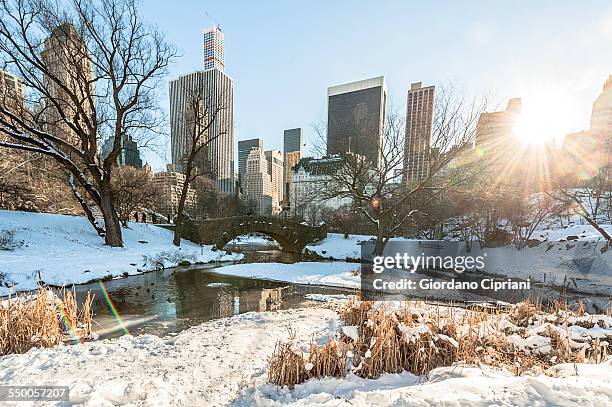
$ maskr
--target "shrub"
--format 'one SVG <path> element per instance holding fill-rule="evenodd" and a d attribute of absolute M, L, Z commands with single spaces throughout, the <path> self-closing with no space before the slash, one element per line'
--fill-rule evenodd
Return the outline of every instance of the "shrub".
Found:
<path fill-rule="evenodd" d="M 11 251 L 16 249 L 24 245 L 24 242 L 16 238 L 16 231 L 12 229 L 6 229 L 4 230 L 0 230 L 0 250 L 5 251 Z"/>

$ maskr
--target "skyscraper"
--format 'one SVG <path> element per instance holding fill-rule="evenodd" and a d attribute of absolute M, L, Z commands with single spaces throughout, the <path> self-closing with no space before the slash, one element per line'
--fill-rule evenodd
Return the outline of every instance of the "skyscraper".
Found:
<path fill-rule="evenodd" d="M 507 158 L 517 140 L 514 136 L 514 130 L 521 111 L 522 104 L 520 98 L 514 98 L 509 100 L 506 109 L 503 111 L 482 113 L 477 124 L 475 144 L 482 156 L 490 160 L 496 161 L 500 159 Z"/>
<path fill-rule="evenodd" d="M 384 126 L 387 91 L 384 76 L 378 77 L 332 87 L 328 88 L 328 112 L 327 151 L 328 155 L 338 154 L 343 155 L 350 151 L 364 156 L 372 165 L 377 166 L 381 157 L 383 141 L 382 136 Z"/>
<path fill-rule="evenodd" d="M 70 23 L 64 23 L 55 28 L 45 41 L 42 53 L 42 60 L 50 75 L 45 75 L 43 81 L 45 88 L 49 94 L 50 99 L 45 100 L 44 110 L 41 118 L 47 131 L 75 145 L 81 142 L 65 121 L 84 115 L 91 115 L 94 110 L 93 67 L 86 45 Z M 66 87 L 73 96 L 82 101 L 81 106 L 74 106 L 71 97 L 67 94 Z"/>
<path fill-rule="evenodd" d="M 274 214 L 280 212 L 281 205 L 281 201 L 283 201 L 284 195 L 284 185 L 283 183 L 284 167 L 283 153 L 278 150 L 265 151 L 265 156 L 268 163 L 268 174 L 270 175 L 272 187 L 272 213 Z"/>
<path fill-rule="evenodd" d="M 252 209 L 259 215 L 271 215 L 273 208 L 273 188 L 270 174 L 268 172 L 268 163 L 264 152 L 261 147 L 253 147 L 250 151 L 247 157 L 246 164 L 246 168 L 244 180 L 244 195 L 249 206 L 253 205 Z"/>
<path fill-rule="evenodd" d="M 296 128 L 292 129 L 288 129 L 284 130 L 284 138 L 283 151 L 284 153 L 293 152 L 298 152 L 302 153 L 303 141 L 303 133 L 302 128 Z"/>
<path fill-rule="evenodd" d="M 404 157 L 404 181 L 408 182 L 422 179 L 427 177 L 428 173 L 428 165 L 427 161 L 431 144 L 431 133 L 433 120 L 434 106 L 434 98 L 435 86 L 422 87 L 422 82 L 412 83 L 407 98 L 406 127 Z"/>
<path fill-rule="evenodd" d="M 216 181 L 220 192 L 232 194 L 235 186 L 234 177 L 233 95 L 233 80 L 224 73 L 223 52 L 223 34 L 217 25 L 204 30 L 204 62 L 205 70 L 185 74 L 174 80 L 170 81 L 170 111 L 172 163 L 180 170 L 185 170 L 181 167 L 189 148 L 188 141 L 189 101 L 196 95 L 201 98 L 203 105 L 203 110 L 215 118 L 208 130 L 208 136 L 212 139 L 206 148 L 208 156 L 207 168 L 212 174 L 211 178 Z"/>
<path fill-rule="evenodd" d="M 143 165 L 137 143 L 130 135 L 124 133 L 121 138 L 121 149 L 117 159 L 117 164 L 120 166 L 130 166 L 138 168 L 142 168 Z M 106 159 L 112 150 L 114 141 L 114 137 L 110 137 L 102 144 L 100 155 L 102 159 Z"/>
<path fill-rule="evenodd" d="M 604 84 L 602 92 L 594 102 L 593 105 L 590 126 L 590 133 L 594 136 L 597 141 L 598 149 L 602 157 L 600 165 L 605 168 L 612 166 L 612 75 L 610 75 Z"/>
<path fill-rule="evenodd" d="M 246 166 L 247 158 L 253 148 L 261 148 L 263 151 L 263 140 L 259 139 L 250 139 L 248 140 L 244 140 L 238 141 L 238 172 L 240 187 L 244 193 L 244 184 L 246 172 Z"/>
<path fill-rule="evenodd" d="M 0 104 L 12 112 L 20 114 L 23 113 L 22 110 L 25 106 L 24 101 L 24 90 L 23 83 L 21 79 L 5 71 L 0 70 Z"/>
<path fill-rule="evenodd" d="M 296 128 L 292 129 L 288 129 L 284 130 L 284 142 L 283 146 L 284 158 L 283 186 L 284 190 L 283 198 L 286 206 L 289 202 L 291 175 L 292 168 L 299 163 L 302 157 L 303 147 L 303 133 L 302 128 Z"/>
<path fill-rule="evenodd" d="M 204 67 L 204 70 L 217 69 L 224 71 L 224 35 L 219 26 L 215 24 L 215 26 L 205 28 L 203 34 Z"/>

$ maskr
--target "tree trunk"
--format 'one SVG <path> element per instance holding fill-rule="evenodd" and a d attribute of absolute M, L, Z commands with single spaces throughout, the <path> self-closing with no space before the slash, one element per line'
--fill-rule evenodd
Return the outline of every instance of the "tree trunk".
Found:
<path fill-rule="evenodd" d="M 377 256 L 382 256 L 383 254 L 386 243 L 386 241 L 383 235 L 383 231 L 380 227 L 378 231 L 377 230 L 377 235 L 375 245 L 374 255 Z"/>
<path fill-rule="evenodd" d="M 123 247 L 121 228 L 119 219 L 114 207 L 111 197 L 110 189 L 110 185 L 103 184 L 100 191 L 101 197 L 101 203 L 100 208 L 104 218 L 106 235 L 105 233 L 105 243 L 112 247 Z"/>
<path fill-rule="evenodd" d="M 90 223 L 94 228 L 100 237 L 105 237 L 105 229 L 100 226 L 91 209 L 88 204 L 80 193 L 76 184 L 74 176 L 70 173 L 68 180 L 70 186 L 74 196 L 77 201 L 85 213 L 87 218 Z"/>
<path fill-rule="evenodd" d="M 181 232 L 183 220 L 185 206 L 189 185 L 189 180 L 191 169 L 188 167 L 185 181 L 182 189 L 178 207 L 174 230 L 174 234 L 173 243 L 175 246 L 180 247 L 181 241 Z"/>

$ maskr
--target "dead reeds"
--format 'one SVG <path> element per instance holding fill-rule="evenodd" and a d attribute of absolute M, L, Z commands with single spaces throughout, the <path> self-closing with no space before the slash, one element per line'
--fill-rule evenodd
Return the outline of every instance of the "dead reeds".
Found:
<path fill-rule="evenodd" d="M 91 305 L 94 297 L 89 293 L 79 311 L 75 296 L 72 291 L 64 291 L 61 299 L 49 289 L 41 288 L 34 295 L 28 294 L 11 297 L 0 306 L 0 356 L 15 353 L 23 353 L 34 347 L 49 347 L 57 345 L 67 340 L 77 341 L 85 339 L 91 335 L 92 319 Z"/>
<path fill-rule="evenodd" d="M 330 339 L 321 346 L 311 341 L 308 355 L 295 346 L 295 337 L 288 343 L 278 343 L 270 362 L 269 382 L 292 388 L 297 384 L 309 379 L 329 376 L 342 377 L 350 370 L 356 375 L 367 378 L 375 378 L 384 373 L 396 373 L 407 371 L 417 375 L 423 375 L 437 367 L 449 366 L 457 362 L 505 367 L 517 374 L 541 371 L 559 363 L 600 363 L 609 355 L 608 344 L 612 337 L 600 338 L 598 328 L 612 329 L 612 319 L 607 315 L 587 315 L 581 306 L 573 312 L 566 304 L 554 304 L 545 310 L 533 303 L 525 302 L 503 309 L 480 307 L 469 309 L 406 302 L 403 307 L 388 307 L 384 304 L 352 299 L 338 312 L 345 325 L 339 339 Z M 593 337 L 577 340 L 572 331 L 594 328 Z"/>
<path fill-rule="evenodd" d="M 288 386 L 291 390 L 297 384 L 312 378 L 333 377 L 344 377 L 346 373 L 346 365 L 349 347 L 344 341 L 331 339 L 322 345 L 317 344 L 314 340 L 310 342 L 308 354 L 296 344 L 294 333 L 290 329 L 288 342 L 277 342 L 273 353 L 269 360 L 270 366 L 268 373 L 268 381 L 281 387 Z"/>

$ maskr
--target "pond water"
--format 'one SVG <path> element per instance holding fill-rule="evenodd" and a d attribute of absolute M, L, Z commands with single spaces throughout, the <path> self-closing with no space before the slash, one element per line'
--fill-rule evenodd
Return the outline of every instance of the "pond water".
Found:
<path fill-rule="evenodd" d="M 228 276 L 213 273 L 216 266 L 198 266 L 163 270 L 107 281 L 102 283 L 123 323 L 132 334 L 147 333 L 161 335 L 180 331 L 191 326 L 210 320 L 253 311 L 266 311 L 311 306 L 317 304 L 305 298 L 305 294 L 352 294 L 355 290 L 296 284 Z M 95 295 L 93 308 L 95 321 L 94 332 L 101 338 L 120 336 L 124 332 L 98 283 L 83 284 L 76 287 L 77 296 L 82 299 L 89 290 Z"/>
<path fill-rule="evenodd" d="M 119 336 L 125 333 L 124 325 L 131 334 L 147 333 L 161 335 L 178 332 L 189 327 L 207 321 L 253 311 L 266 311 L 313 306 L 316 302 L 306 299 L 306 294 L 355 294 L 357 290 L 236 277 L 215 273 L 215 269 L 225 264 L 182 267 L 157 271 L 104 282 L 76 286 L 77 295 L 81 300 L 89 290 L 96 296 L 93 306 L 95 323 L 94 332 L 101 338 Z M 419 298 L 435 302 L 452 302 L 458 305 L 476 302 L 517 302 L 539 293 L 533 290 L 507 290 L 494 293 L 480 290 L 464 291 L 453 291 L 447 290 L 411 292 L 411 298 Z M 247 263 L 269 262 L 292 263 L 298 260 L 294 256 L 281 251 L 273 242 L 250 242 L 225 248 L 244 253 Z M 456 274 L 431 271 L 425 271 L 408 276 L 410 280 L 430 279 L 440 281 L 456 278 Z M 478 280 L 484 277 L 464 273 L 458 280 Z M 540 290 L 541 297 L 556 298 L 560 292 L 548 289 L 546 295 Z M 106 298 L 107 294 L 112 306 Z"/>

